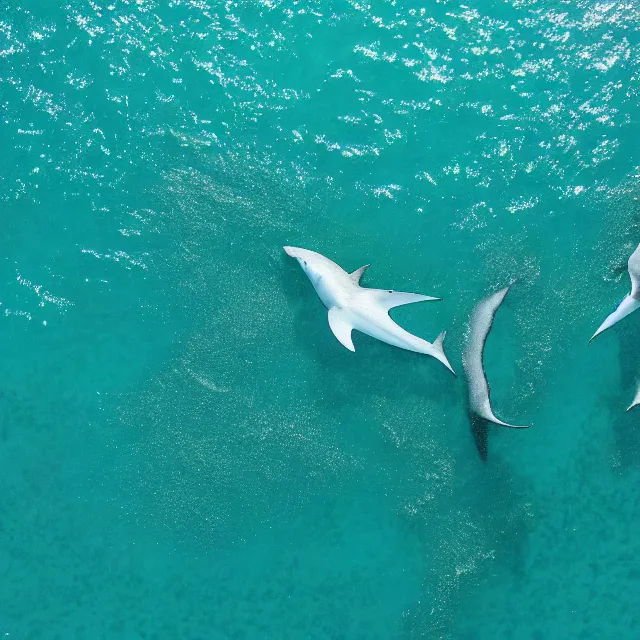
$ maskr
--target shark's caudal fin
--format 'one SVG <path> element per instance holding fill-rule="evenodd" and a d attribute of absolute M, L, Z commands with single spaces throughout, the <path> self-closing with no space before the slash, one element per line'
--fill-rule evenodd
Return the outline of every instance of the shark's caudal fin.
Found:
<path fill-rule="evenodd" d="M 527 425 L 514 425 L 503 421 L 497 418 L 489 405 L 486 410 L 479 415 L 486 420 L 497 425 L 510 428 L 519 429 L 525 429 L 530 427 Z"/>
<path fill-rule="evenodd" d="M 608 316 L 589 341 L 589 344 L 597 336 L 640 307 L 640 301 L 628 294 L 622 301 L 614 312 Z"/>
<path fill-rule="evenodd" d="M 444 351 L 443 343 L 447 332 L 443 331 L 434 341 L 432 345 L 434 351 L 433 356 L 443 364 L 456 376 L 457 376 L 451 365 L 448 360 Z"/>
<path fill-rule="evenodd" d="M 396 307 L 419 302 L 430 301 L 439 301 L 441 298 L 412 293 L 378 289 L 367 289 L 375 298 L 375 302 L 387 312 Z M 447 331 L 441 333 L 425 352 L 430 354 L 443 364 L 455 375 L 456 375 L 444 352 L 443 343 Z M 423 344 L 428 345 L 425 341 Z"/>

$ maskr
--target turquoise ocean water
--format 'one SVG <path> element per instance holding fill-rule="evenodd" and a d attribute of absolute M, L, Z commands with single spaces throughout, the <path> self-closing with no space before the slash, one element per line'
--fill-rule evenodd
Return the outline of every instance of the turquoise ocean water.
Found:
<path fill-rule="evenodd" d="M 0 635 L 14 639 L 465 639 L 637 639 L 640 635 L 640 413 L 625 413 L 640 377 L 640 318 L 632 316 L 587 347 L 588 338 L 629 288 L 625 262 L 640 238 L 640 5 L 633 1 L 364 1 L 0 0 Z M 478 299 L 518 278 L 496 318 L 484 358 L 497 414 L 530 430 L 489 429 L 487 461 L 478 456 L 465 407 L 465 384 L 433 359 L 395 349 L 358 334 L 355 355 L 340 346 L 329 330 L 325 311 L 299 266 L 281 250 L 287 244 L 318 250 L 350 270 L 371 262 L 364 284 L 441 296 L 444 301 L 396 309 L 395 319 L 429 341 L 447 328 L 446 351 L 459 374 L 467 318 Z"/>

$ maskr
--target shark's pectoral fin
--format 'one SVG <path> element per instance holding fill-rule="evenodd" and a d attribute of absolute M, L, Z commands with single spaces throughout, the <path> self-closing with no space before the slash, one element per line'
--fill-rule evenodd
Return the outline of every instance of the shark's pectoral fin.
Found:
<path fill-rule="evenodd" d="M 354 353 L 355 349 L 352 339 L 352 334 L 353 326 L 346 317 L 345 312 L 337 307 L 332 307 L 328 313 L 328 318 L 330 327 L 335 336 L 341 344 Z"/>
<path fill-rule="evenodd" d="M 379 290 L 371 290 L 374 294 L 378 303 L 387 310 L 389 310 L 395 307 L 418 302 L 427 301 L 434 301 L 441 300 L 441 298 L 434 297 L 411 293 L 400 292 L 388 290 Z"/>
<path fill-rule="evenodd" d="M 628 411 L 632 410 L 635 407 L 640 405 L 640 386 L 633 401 L 626 411 Z"/>
<path fill-rule="evenodd" d="M 353 282 L 358 285 L 360 284 L 360 281 L 365 271 L 369 268 L 370 264 L 368 264 L 361 267 L 350 274 L 349 275 Z"/>
<path fill-rule="evenodd" d="M 594 334 L 589 342 L 593 341 L 594 338 L 640 307 L 640 301 L 635 298 L 631 295 L 627 295 L 620 303 L 615 311 L 609 315 Z"/>

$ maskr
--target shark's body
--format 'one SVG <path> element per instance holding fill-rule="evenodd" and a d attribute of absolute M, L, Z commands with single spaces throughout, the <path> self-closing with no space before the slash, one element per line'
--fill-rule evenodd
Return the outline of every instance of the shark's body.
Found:
<path fill-rule="evenodd" d="M 504 299 L 510 287 L 508 286 L 482 300 L 475 308 L 471 317 L 466 345 L 463 355 L 463 364 L 468 384 L 469 409 L 473 414 L 498 425 L 514 428 L 526 428 L 503 422 L 494 415 L 490 401 L 490 391 L 483 363 L 484 348 L 497 310 Z"/>
<path fill-rule="evenodd" d="M 440 299 L 424 295 L 360 287 L 360 279 L 369 265 L 364 266 L 349 274 L 334 262 L 318 253 L 300 248 L 285 246 L 284 251 L 297 260 L 309 278 L 322 302 L 329 310 L 328 316 L 330 327 L 337 339 L 349 350 L 355 351 L 352 339 L 352 329 L 357 330 L 388 344 L 407 350 L 433 356 L 445 365 L 451 372 L 455 374 L 443 350 L 444 331 L 432 344 L 408 332 L 395 323 L 389 315 L 389 310 L 398 306 L 412 303 Z"/>
<path fill-rule="evenodd" d="M 622 301 L 613 313 L 608 316 L 592 337 L 590 342 L 597 336 L 640 307 L 640 244 L 628 260 L 628 270 L 631 281 L 631 292 Z"/>

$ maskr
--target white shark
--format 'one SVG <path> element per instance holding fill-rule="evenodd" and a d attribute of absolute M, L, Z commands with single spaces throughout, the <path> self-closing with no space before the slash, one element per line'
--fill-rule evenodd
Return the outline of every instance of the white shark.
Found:
<path fill-rule="evenodd" d="M 493 412 L 490 401 L 490 391 L 483 363 L 484 348 L 498 308 L 504 299 L 510 287 L 508 286 L 480 301 L 473 311 L 469 325 L 469 331 L 463 356 L 463 365 L 467 379 L 468 387 L 469 408 L 472 413 L 486 420 L 499 425 L 512 428 L 528 428 L 507 423 L 497 418 Z"/>
<path fill-rule="evenodd" d="M 318 253 L 300 248 L 285 246 L 284 250 L 290 256 L 296 259 L 309 278 L 322 302 L 329 309 L 328 316 L 330 328 L 341 344 L 351 351 L 355 351 L 351 333 L 355 329 L 388 344 L 407 350 L 432 356 L 444 364 L 451 372 L 455 374 L 443 350 L 443 341 L 447 332 L 441 333 L 433 344 L 408 332 L 395 323 L 389 315 L 389 310 L 397 306 L 424 301 L 440 300 L 437 298 L 416 294 L 360 287 L 360 279 L 369 265 L 364 266 L 349 274 L 334 262 Z"/>
<path fill-rule="evenodd" d="M 592 337 L 589 343 L 598 335 L 608 329 L 616 323 L 640 307 L 640 244 L 628 260 L 628 269 L 631 281 L 631 293 L 625 297 L 614 312 L 608 316 Z"/>

